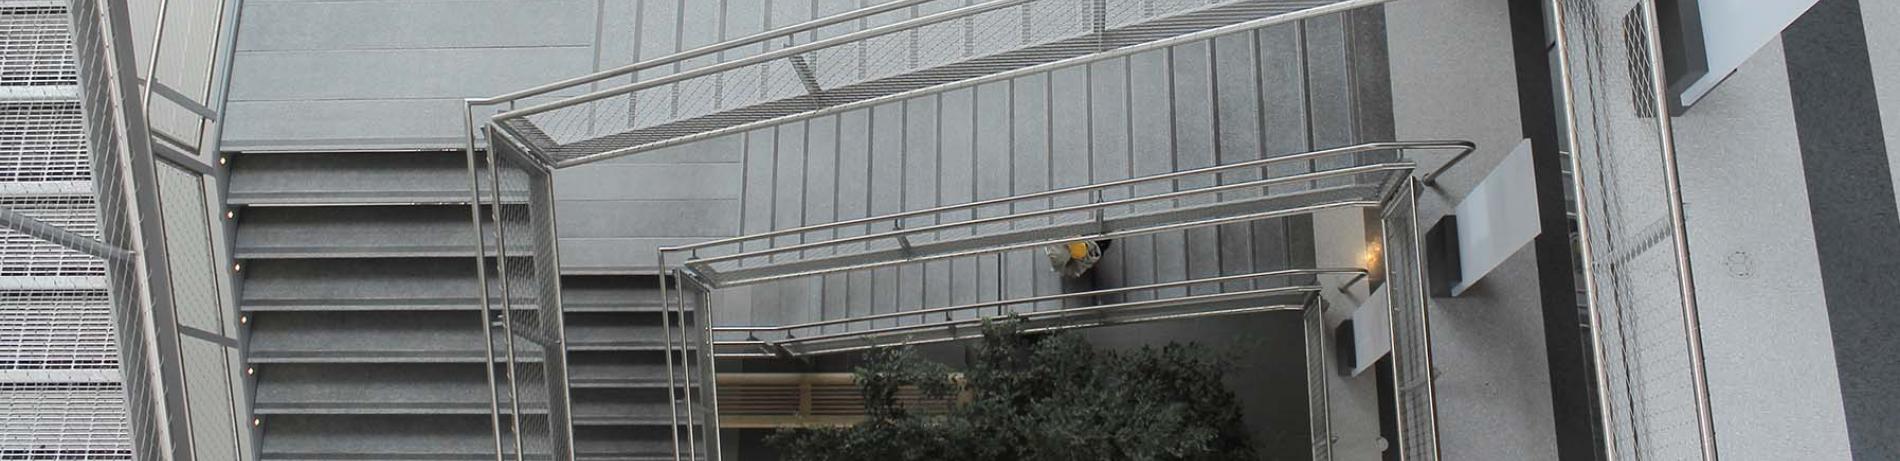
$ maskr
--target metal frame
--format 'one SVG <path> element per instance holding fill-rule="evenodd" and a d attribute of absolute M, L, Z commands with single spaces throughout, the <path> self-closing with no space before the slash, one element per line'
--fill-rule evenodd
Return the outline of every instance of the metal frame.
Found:
<path fill-rule="evenodd" d="M 720 327 L 710 307 L 724 287 L 1032 247 L 1059 241 L 1143 234 L 1292 215 L 1339 207 L 1380 207 L 1416 166 L 1412 163 L 1351 154 L 1406 149 L 1454 151 L 1450 158 L 1423 175 L 1427 183 L 1475 149 L 1468 141 L 1428 141 L 1364 144 L 1235 164 L 800 228 L 660 249 L 657 262 L 668 353 L 664 353 L 673 410 L 675 459 L 719 459 L 716 371 L 718 359 L 794 355 L 861 349 L 859 345 L 807 348 L 802 343 L 860 340 L 870 336 L 916 338 L 932 329 L 944 331 L 970 323 L 969 319 L 838 336 L 798 338 L 774 343 L 722 340 L 718 334 L 793 331 L 813 325 Z M 922 5 L 931 0 L 900 0 L 494 97 L 465 99 L 462 113 L 473 200 L 505 203 L 494 190 L 484 199 L 477 157 L 485 144 L 491 163 L 500 150 L 519 150 L 519 162 L 547 172 L 753 128 L 809 118 L 1140 53 L 1231 34 L 1382 4 L 1390 0 L 1312 1 L 1262 18 L 1220 18 L 1221 23 L 1145 41 L 1020 65 L 974 77 L 903 90 L 801 112 L 708 129 L 663 141 L 575 156 L 548 151 L 510 125 L 530 116 L 755 64 L 791 59 L 813 50 L 1027 4 L 1037 0 L 993 0 L 688 70 L 680 70 L 684 61 L 753 46 L 773 47 L 771 42 L 876 15 Z M 1085 322 L 1140 321 L 1269 310 L 1297 310 L 1307 305 L 1318 288 L 1291 283 L 1279 288 L 1042 311 L 1024 315 L 1048 321 L 1038 328 L 1055 329 L 1089 325 Z M 1094 215 L 1093 228 L 1047 229 L 1040 236 L 998 235 L 985 242 L 933 242 L 949 244 L 933 248 L 915 241 L 937 231 L 998 221 L 987 218 L 952 224 L 904 229 L 904 218 L 1065 194 L 1090 194 L 1088 205 L 1014 214 L 1003 219 L 1054 218 L 1064 214 Z M 1312 160 L 1334 156 L 1353 159 L 1360 164 L 1328 171 L 1228 184 L 1134 199 L 1102 200 L 1104 188 L 1283 163 L 1313 164 Z M 751 259 L 849 243 L 896 242 L 903 250 L 851 263 L 814 260 L 804 269 L 746 276 L 723 265 L 746 266 Z M 709 248 L 818 230 L 874 223 L 893 223 L 895 230 L 816 243 L 721 256 Z M 1034 302 L 1251 278 L 1344 274 L 1352 277 L 1347 285 L 1366 278 L 1362 269 L 1309 269 L 1248 274 L 1013 301 Z M 1277 202 L 1216 199 L 1227 208 L 1191 209 L 1172 200 L 1194 194 L 1273 197 L 1283 201 L 1303 194 L 1310 201 L 1292 205 Z M 1124 215 L 1126 227 L 1110 228 L 1112 208 L 1138 204 L 1182 213 L 1162 216 Z M 1369 176 L 1385 178 L 1374 185 L 1319 189 L 1319 182 L 1350 181 Z M 1007 307 L 996 302 L 928 310 L 926 315 Z M 577 88 L 583 94 L 549 103 L 526 105 L 527 100 Z M 1104 5 L 1090 2 L 1095 34 L 1105 31 Z M 643 80 L 634 77 L 640 71 L 671 66 L 673 73 Z M 1229 308 L 1196 310 L 1191 305 L 1203 301 L 1235 301 Z M 826 323 L 822 327 L 918 314 L 911 312 Z M 1300 295 L 1297 299 L 1240 305 L 1281 294 Z M 1268 193 L 1268 187 L 1318 189 L 1291 194 Z M 482 228 L 482 204 L 475 203 L 471 225 Z M 946 342 L 968 336 L 954 332 L 926 339 Z M 621 77 L 635 81 L 600 90 L 602 83 Z M 758 349 L 734 355 L 721 352 L 720 347 Z M 498 408 L 492 408 L 498 439 L 501 435 Z M 695 407 L 693 400 L 703 398 L 706 408 Z M 484 317 L 490 300 L 484 292 Z M 554 235 L 552 228 L 534 230 Z M 497 109 L 500 114 L 477 118 Z"/>
<path fill-rule="evenodd" d="M 255 455 L 255 423 L 247 430 L 239 414 L 249 414 L 250 385 L 242 370 L 241 321 L 235 301 L 237 286 L 229 245 L 231 225 L 213 217 L 221 214 L 224 171 L 211 160 L 218 148 L 215 138 L 189 145 L 198 155 L 175 151 L 149 123 L 150 95 L 156 85 L 138 78 L 129 6 L 125 0 L 73 0 L 62 4 L 68 14 L 78 80 L 69 97 L 79 106 L 90 160 L 91 186 L 60 192 L 86 194 L 98 211 L 98 238 L 37 220 L 13 210 L 0 210 L 0 226 L 104 259 L 105 288 L 117 342 L 131 455 L 141 459 L 241 458 Z M 238 0 L 206 0 L 215 4 L 216 29 L 207 42 L 197 44 L 208 59 L 204 84 L 209 104 L 198 104 L 190 111 L 201 115 L 201 130 L 215 130 L 215 110 L 221 110 L 234 42 Z M 154 31 L 154 46 L 165 41 L 162 27 Z M 178 180 L 183 189 L 167 189 L 167 176 Z M 169 20 L 169 11 L 160 4 L 158 21 Z M 193 398 L 210 398 L 218 401 L 193 405 Z M 222 413 L 205 413 L 204 409 L 223 409 Z M 194 389 L 218 390 L 204 395 Z"/>
<path fill-rule="evenodd" d="M 1291 281 L 1266 288 L 1228 290 L 1222 283 L 1302 276 L 1349 275 L 1348 285 L 1364 278 L 1365 269 L 1296 269 L 1194 279 L 1147 285 L 1011 299 L 782 325 L 716 326 L 708 300 L 721 289 L 955 257 L 989 254 L 1065 241 L 1120 237 L 1301 214 L 1342 206 L 1391 210 L 1395 200 L 1405 199 L 1404 212 L 1416 234 L 1414 163 L 1406 160 L 1386 161 L 1360 153 L 1388 150 L 1452 151 L 1451 158 L 1423 175 L 1432 178 L 1476 148 L 1461 140 L 1372 143 L 1001 198 L 760 233 L 660 249 L 658 260 L 663 273 L 673 277 L 679 300 L 665 293 L 666 311 L 683 320 L 692 307 L 699 323 L 696 339 L 681 322 L 679 350 L 687 390 L 692 388 L 695 367 L 712 412 L 696 423 L 690 394 L 686 397 L 685 448 L 688 456 L 697 456 L 698 430 L 704 430 L 709 454 L 717 459 L 717 385 L 712 379 L 718 359 L 793 358 L 898 345 L 953 341 L 980 336 L 980 324 L 997 318 L 1018 318 L 1028 322 L 1026 330 L 1041 331 L 1159 320 L 1299 309 L 1309 306 L 1323 288 Z M 1316 171 L 1110 201 L 1099 198 L 1105 189 L 1262 166 L 1335 157 L 1351 159 L 1355 164 Z M 909 218 L 1064 196 L 1089 195 L 1090 204 L 1008 213 L 1001 216 L 910 228 L 897 225 Z M 1041 310 L 1015 310 L 1009 306 L 1185 287 L 1212 283 L 1217 292 L 1150 299 Z M 1343 178 L 1374 183 L 1216 200 L 1212 206 L 1182 205 L 1177 199 L 1193 195 L 1265 189 L 1269 186 L 1312 185 L 1325 178 Z M 882 240 L 898 242 L 897 250 L 870 261 L 835 258 L 808 263 L 795 259 L 811 249 Z M 1086 216 L 1075 232 L 1051 233 L 1029 230 L 982 231 L 971 226 L 1065 213 Z M 1156 215 L 1201 209 L 1211 211 L 1174 220 L 1134 221 L 1142 224 L 1111 231 L 1106 210 L 1143 202 L 1158 202 Z M 889 223 L 893 230 L 805 243 L 778 245 L 773 238 L 855 226 L 864 228 Z M 930 243 L 915 243 L 910 237 L 968 226 L 979 244 L 928 252 Z M 766 263 L 779 266 L 809 265 L 803 269 L 724 278 L 714 264 L 740 264 L 773 256 L 794 259 Z M 1403 305 L 1425 310 L 1422 260 L 1417 235 L 1408 235 L 1414 245 L 1406 262 L 1418 300 Z M 1338 190 L 1358 190 L 1357 194 L 1311 204 L 1275 204 L 1266 200 Z M 1393 330 L 1394 337 L 1430 344 L 1428 324 L 1420 322 L 1413 331 Z M 916 317 L 916 324 L 856 330 L 851 325 Z M 766 245 L 765 249 L 737 252 L 748 242 Z M 1428 409 L 1436 405 L 1430 390 L 1422 394 Z M 1252 205 L 1238 208 L 1223 207 L 1222 202 Z M 1436 454 L 1435 429 L 1428 444 Z M 1428 368 L 1430 349 L 1420 351 Z M 824 327 L 842 327 L 847 331 L 825 332 Z M 759 334 L 780 335 L 778 339 L 759 339 Z M 816 335 L 800 334 L 818 328 Z M 1395 267 L 1388 258 L 1387 271 Z"/>

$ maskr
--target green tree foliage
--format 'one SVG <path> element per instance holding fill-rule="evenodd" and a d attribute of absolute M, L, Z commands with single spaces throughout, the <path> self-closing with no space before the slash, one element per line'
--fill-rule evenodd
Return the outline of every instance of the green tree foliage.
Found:
<path fill-rule="evenodd" d="M 1078 336 L 1066 333 L 1026 335 L 1006 327 L 988 326 L 982 342 L 972 350 L 963 380 L 953 380 L 951 367 L 924 359 L 905 347 L 874 352 L 854 374 L 867 402 L 868 420 L 855 426 L 785 429 L 767 439 L 790 461 L 841 461 L 946 460 L 951 461 L 1256 460 L 1235 395 L 1221 383 L 1229 365 L 1203 346 L 1177 343 L 1123 352 L 1095 349 Z M 965 393 L 968 401 L 943 412 L 916 412 L 899 405 L 895 398 L 900 386 L 915 386 L 926 395 L 943 399 Z"/>

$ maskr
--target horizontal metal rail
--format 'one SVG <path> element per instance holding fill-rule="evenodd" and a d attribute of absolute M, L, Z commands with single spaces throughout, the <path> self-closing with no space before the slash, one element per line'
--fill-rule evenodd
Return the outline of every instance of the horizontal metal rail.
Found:
<path fill-rule="evenodd" d="M 832 37 L 732 61 L 725 62 L 653 79 L 593 92 L 570 98 L 540 104 L 501 113 L 494 116 L 494 120 L 520 118 L 682 81 L 782 59 L 813 51 L 935 24 L 1039 0 L 994 0 L 986 2 Z"/>
<path fill-rule="evenodd" d="M 812 111 L 706 131 L 665 141 L 619 148 L 556 161 L 557 165 L 564 167 L 596 162 L 644 151 L 709 139 L 763 126 L 779 124 L 885 104 L 895 101 L 1020 77 L 1205 40 L 1232 33 L 1288 23 L 1390 2 L 1395 0 L 1342 0 L 1338 2 L 1138 44 L 982 76 L 833 106 Z M 639 83 L 496 115 L 496 121 L 521 117 L 676 82 L 738 67 L 734 65 L 693 75 L 676 74 L 665 79 Z M 985 4 L 940 13 L 803 46 L 781 50 L 770 58 L 746 63 L 753 65 L 839 44 L 844 37 L 856 39 L 872 37 L 878 34 L 860 35 L 905 24 L 914 27 L 937 23 L 982 12 L 959 13 Z M 556 103 L 567 103 L 555 108 Z"/>
<path fill-rule="evenodd" d="M 661 247 L 660 251 L 673 252 L 686 251 L 833 229 L 898 220 L 906 218 L 979 208 L 1041 198 L 1047 198 L 1158 181 L 1289 163 L 1304 162 L 1340 155 L 1388 150 L 1456 150 L 1452 158 L 1434 169 L 1424 177 L 1428 182 L 1469 155 L 1477 146 L 1469 141 L 1428 141 L 1374 142 L 1215 166 L 1059 189 L 876 216 L 746 235 L 670 247 Z M 1207 189 L 1196 189 L 1203 192 Z"/>
<path fill-rule="evenodd" d="M 1323 288 L 1317 286 L 1289 286 L 1087 306 L 993 316 L 982 316 L 968 319 L 794 338 L 778 341 L 752 339 L 737 341 L 713 341 L 714 347 L 758 347 L 762 349 L 759 353 L 715 353 L 718 357 L 735 358 L 756 358 L 833 353 L 890 346 L 872 341 L 872 337 L 887 337 L 903 333 L 948 332 L 946 336 L 930 338 L 907 337 L 901 344 L 912 345 L 951 341 L 981 337 L 981 328 L 968 328 L 1001 318 L 1015 318 L 1030 323 L 1023 331 L 1034 332 L 1169 320 L 1272 311 L 1298 311 Z M 1179 306 L 1185 304 L 1197 306 L 1196 310 L 1114 318 L 1106 317 L 1090 321 L 1062 322 L 1040 325 L 1033 323 L 1066 320 L 1089 315 L 1103 315 L 1117 311 L 1135 311 Z M 1302 298 L 1296 302 L 1199 309 L 1222 303 L 1276 295 L 1296 295 Z M 863 338 L 862 343 L 844 346 L 793 351 L 789 346 L 802 344 L 843 341 Z"/>
<path fill-rule="evenodd" d="M 1209 194 L 1305 182 L 1327 178 L 1385 171 L 1409 170 L 1413 166 L 1408 161 L 1361 166 L 1211 187 L 1185 190 L 1155 195 L 1038 210 L 1021 213 L 910 228 L 900 228 L 893 231 L 856 236 L 693 260 L 687 263 L 703 266 L 721 262 L 807 250 L 823 247 L 894 238 L 905 236 L 1002 222 L 1080 212 Z"/>
<path fill-rule="evenodd" d="M 473 98 L 466 101 L 478 105 L 490 105 L 543 95 L 581 85 L 589 84 L 632 74 L 641 71 L 679 63 L 691 59 L 764 43 L 769 40 L 793 34 L 805 32 L 940 0 L 900 0 L 866 7 L 814 20 L 765 31 L 622 66 L 486 98 Z"/>
<path fill-rule="evenodd" d="M 1154 290 L 1213 283 L 1221 283 L 1261 278 L 1307 275 L 1364 275 L 1368 271 L 1358 268 L 1321 268 L 1317 269 L 1292 269 L 1215 277 L 1079 292 L 1037 296 L 890 313 L 777 326 L 742 326 L 714 327 L 713 332 L 752 332 L 785 331 L 904 317 L 935 314 L 1016 304 L 1021 304 L 1118 294 L 1148 290 Z"/>

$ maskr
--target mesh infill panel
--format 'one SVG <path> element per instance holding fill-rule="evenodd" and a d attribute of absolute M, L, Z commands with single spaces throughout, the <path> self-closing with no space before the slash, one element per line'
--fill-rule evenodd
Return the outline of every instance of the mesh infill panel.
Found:
<path fill-rule="evenodd" d="M 822 41 L 808 33 L 797 33 L 767 41 L 764 46 L 773 51 L 735 61 L 727 68 L 676 74 L 670 82 L 643 84 L 580 98 L 575 105 L 496 120 L 541 154 L 562 162 L 610 152 L 625 153 L 655 148 L 680 139 L 734 130 L 786 117 L 1050 63 L 1330 4 L 1336 1 L 1242 0 L 1167 2 L 1136 0 L 1032 0 L 983 2 L 996 7 L 922 19 L 853 40 Z"/>
<path fill-rule="evenodd" d="M 1386 290 L 1390 298 L 1393 357 L 1399 419 L 1399 450 L 1405 460 L 1439 460 L 1439 450 L 1435 404 L 1436 400 L 1430 334 L 1429 309 L 1422 271 L 1423 263 L 1420 250 L 1414 185 L 1408 184 L 1388 203 L 1383 219 Z"/>
<path fill-rule="evenodd" d="M 71 41 L 70 24 L 64 7 L 39 3 L 10 4 L 0 1 L 0 85 L 18 86 L 37 85 L 72 85 L 76 83 L 77 74 Z"/>
<path fill-rule="evenodd" d="M 35 102 L 31 103 L 0 103 L 0 182 L 84 181 L 90 179 L 83 115 L 77 102 Z"/>
<path fill-rule="evenodd" d="M 1578 199 L 1588 244 L 1596 317 L 1594 342 L 1604 377 L 1603 388 L 1609 442 L 1617 460 L 1704 459 L 1694 368 L 1701 359 L 1691 352 L 1692 330 L 1680 286 L 1686 274 L 1673 244 L 1678 227 L 1673 222 L 1665 153 L 1669 140 L 1659 123 L 1653 62 L 1648 58 L 1654 45 L 1644 2 L 1637 0 L 1561 0 L 1565 75 L 1570 87 L 1575 130 L 1574 175 L 1582 194 Z"/>
<path fill-rule="evenodd" d="M 0 369 L 20 370 L 31 369 L 112 369 L 118 366 L 118 356 L 114 343 L 109 301 L 102 287 L 95 290 L 74 289 L 66 290 L 16 290 L 0 291 Z"/>

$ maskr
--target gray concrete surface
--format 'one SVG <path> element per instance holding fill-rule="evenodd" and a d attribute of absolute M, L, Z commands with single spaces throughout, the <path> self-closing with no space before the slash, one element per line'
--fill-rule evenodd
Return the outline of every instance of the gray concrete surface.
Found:
<path fill-rule="evenodd" d="M 1675 123 L 1694 273 L 1720 450 L 1756 459 L 1844 459 L 1848 457 L 1845 422 L 1812 221 L 1791 106 L 1782 48 L 1778 39 L 1754 55 L 1740 69 Z"/>
<path fill-rule="evenodd" d="M 1446 459 L 1554 459 L 1556 446 L 1534 252 L 1525 247 L 1460 298 L 1433 298 L 1432 315 L 1441 450 Z M 1506 0 L 1419 0 L 1392 4 L 1387 15 L 1396 129 L 1398 139 L 1462 139 L 1477 142 L 1480 148 L 1459 166 L 1442 176 L 1439 190 L 1426 190 L 1419 201 L 1421 226 L 1428 229 L 1522 140 Z"/>

